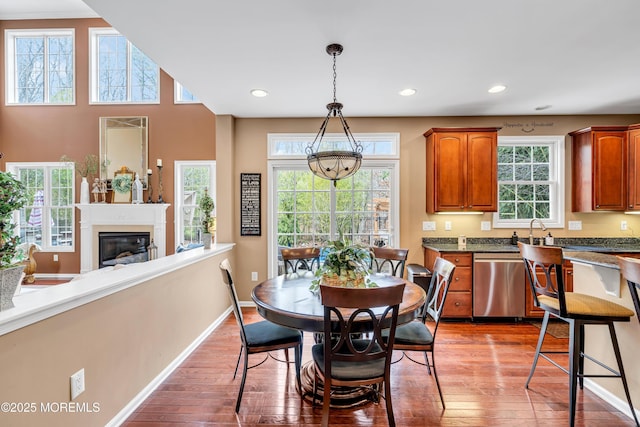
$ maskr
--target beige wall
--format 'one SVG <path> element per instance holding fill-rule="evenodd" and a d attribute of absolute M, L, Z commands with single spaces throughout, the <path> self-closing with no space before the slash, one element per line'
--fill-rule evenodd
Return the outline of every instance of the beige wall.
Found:
<path fill-rule="evenodd" d="M 70 401 L 69 377 L 84 367 L 86 391 L 74 401 L 99 404 L 100 411 L 88 414 L 43 413 L 39 410 L 34 414 L 0 414 L 0 424 L 13 427 L 40 425 L 67 427 L 105 425 L 229 307 L 228 295 L 217 264 L 226 256 L 233 262 L 232 252 L 227 252 L 209 258 L 128 289 L 7 334 L 0 337 L 0 377 L 2 381 L 0 402 L 37 402 L 50 403 Z"/>
<path fill-rule="evenodd" d="M 576 214 L 571 212 L 570 169 L 570 140 L 567 133 L 587 126 L 604 125 L 624 125 L 640 122 L 640 115 L 628 116 L 576 116 L 486 117 L 346 118 L 353 132 L 399 132 L 401 136 L 400 159 L 401 166 L 400 181 L 400 246 L 409 248 L 409 262 L 423 263 L 421 237 L 455 237 L 462 234 L 471 237 L 510 237 L 514 229 L 496 229 L 489 232 L 480 231 L 480 221 L 492 221 L 492 214 L 467 216 L 455 215 L 427 215 L 426 209 L 425 160 L 426 154 L 423 133 L 432 127 L 445 127 L 494 126 L 503 127 L 498 135 L 566 135 L 565 165 L 565 221 L 578 220 L 583 222 L 583 231 L 569 231 L 565 229 L 553 229 L 552 234 L 557 237 L 620 236 L 630 236 L 640 229 L 640 220 L 638 216 L 609 213 Z M 267 137 L 267 133 L 315 133 L 322 118 L 278 119 L 262 119 L 236 118 L 234 128 L 234 135 L 227 134 L 227 138 L 234 138 L 235 158 L 233 179 L 236 213 L 240 202 L 238 185 L 240 172 L 262 173 L 262 237 L 240 237 L 238 226 L 234 226 L 233 240 L 238 244 L 239 297 L 243 300 L 250 300 L 250 290 L 256 283 L 250 281 L 250 271 L 257 271 L 261 281 L 267 276 L 267 263 Z M 438 232 L 422 232 L 422 221 L 436 221 Z M 628 220 L 629 230 L 625 232 L 620 231 L 620 219 Z M 444 231 L 444 221 L 452 221 L 452 231 Z M 528 230 L 518 229 L 518 235 L 528 236 Z"/>

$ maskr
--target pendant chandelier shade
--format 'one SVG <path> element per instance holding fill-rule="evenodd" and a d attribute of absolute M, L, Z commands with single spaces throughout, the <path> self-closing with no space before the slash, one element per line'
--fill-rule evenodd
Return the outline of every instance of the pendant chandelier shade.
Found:
<path fill-rule="evenodd" d="M 337 101 L 336 94 L 336 57 L 342 53 L 343 49 L 342 45 L 338 44 L 331 44 L 326 47 L 327 53 L 333 57 L 333 101 L 326 106 L 328 112 L 314 140 L 306 148 L 308 164 L 312 173 L 321 178 L 333 181 L 335 187 L 338 180 L 351 176 L 359 170 L 362 160 L 362 147 L 360 143 L 355 140 L 347 123 L 342 114 L 342 109 L 343 105 Z M 333 118 L 339 120 L 346 138 L 350 145 L 351 151 L 338 151 L 334 150 L 324 151 L 319 150 L 329 122 Z"/>

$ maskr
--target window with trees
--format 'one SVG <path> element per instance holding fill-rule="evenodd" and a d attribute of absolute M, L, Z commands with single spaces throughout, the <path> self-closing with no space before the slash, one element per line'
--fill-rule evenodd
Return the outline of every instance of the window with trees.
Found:
<path fill-rule="evenodd" d="M 159 103 L 159 67 L 148 57 L 115 30 L 111 28 L 90 28 L 90 53 L 91 103 Z"/>
<path fill-rule="evenodd" d="M 75 180 L 73 165 L 66 163 L 7 163 L 7 170 L 13 174 L 16 178 L 25 184 L 28 200 L 27 205 L 15 213 L 16 231 L 21 238 L 21 242 L 39 244 L 43 251 L 74 252 L 74 232 L 75 226 L 74 203 Z"/>
<path fill-rule="evenodd" d="M 178 104 L 199 103 L 200 101 L 188 90 L 184 86 L 178 82 L 174 80 L 174 103 Z"/>
<path fill-rule="evenodd" d="M 40 30 L 5 30 L 5 51 L 6 73 L 5 77 L 6 99 L 6 105 L 24 105 L 71 104 L 75 103 L 74 42 L 74 29 L 44 29 Z"/>
<path fill-rule="evenodd" d="M 202 213 L 199 207 L 199 203 L 206 189 L 216 203 L 216 161 L 175 161 L 175 205 L 174 209 L 175 217 L 175 239 L 176 245 L 185 245 L 202 242 Z"/>
<path fill-rule="evenodd" d="M 397 156 L 399 141 L 399 134 L 354 135 L 364 146 L 364 159 L 360 170 L 351 177 L 336 182 L 335 188 L 331 181 L 319 178 L 310 172 L 303 150 L 315 135 L 294 135 L 270 134 L 269 139 L 270 154 L 269 181 L 269 276 L 275 275 L 280 247 L 320 246 L 329 240 L 335 240 L 341 232 L 347 239 L 367 245 L 398 245 L 399 227 L 399 173 Z M 329 138 L 341 139 L 337 135 Z"/>
<path fill-rule="evenodd" d="M 562 171 L 564 164 L 564 136 L 528 136 L 524 137 L 498 137 L 498 212 L 493 215 L 493 228 L 527 228 L 532 218 L 542 219 L 547 227 L 563 227 L 564 219 L 564 184 Z"/>

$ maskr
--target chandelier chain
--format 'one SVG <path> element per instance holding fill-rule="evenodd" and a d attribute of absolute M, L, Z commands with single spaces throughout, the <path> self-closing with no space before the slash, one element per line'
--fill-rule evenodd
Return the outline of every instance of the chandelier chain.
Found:
<path fill-rule="evenodd" d="M 336 87 L 337 74 L 336 67 L 336 53 L 334 52 L 332 56 L 333 56 L 333 102 L 337 104 Z"/>

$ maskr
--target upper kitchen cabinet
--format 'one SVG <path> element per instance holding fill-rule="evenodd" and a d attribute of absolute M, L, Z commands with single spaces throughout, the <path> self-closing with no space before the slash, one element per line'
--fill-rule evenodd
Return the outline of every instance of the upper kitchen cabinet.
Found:
<path fill-rule="evenodd" d="M 577 212 L 608 211 L 623 211 L 627 209 L 628 143 L 628 126 L 601 126 L 586 128 L 569 133 L 572 138 L 572 211 Z"/>
<path fill-rule="evenodd" d="M 640 124 L 629 126 L 628 137 L 628 151 L 629 155 L 628 172 L 629 177 L 628 182 L 629 187 L 628 189 L 627 210 L 640 210 Z"/>
<path fill-rule="evenodd" d="M 459 212 L 472 211 L 491 212 L 497 210 L 497 133 L 500 128 L 432 128 L 424 134 L 426 138 L 426 168 L 427 204 L 426 209 L 428 213 L 443 212 Z"/>

